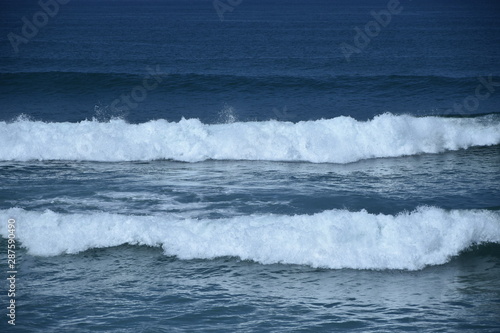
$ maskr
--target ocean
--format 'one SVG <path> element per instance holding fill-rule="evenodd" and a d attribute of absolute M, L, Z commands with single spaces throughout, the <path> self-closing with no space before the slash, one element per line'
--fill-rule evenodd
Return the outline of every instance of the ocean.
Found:
<path fill-rule="evenodd" d="M 164 0 L 4 0 L 0 6 L 0 226 L 2 332 L 472 332 L 499 332 L 500 326 L 500 5 L 497 1 L 325 0 Z"/>

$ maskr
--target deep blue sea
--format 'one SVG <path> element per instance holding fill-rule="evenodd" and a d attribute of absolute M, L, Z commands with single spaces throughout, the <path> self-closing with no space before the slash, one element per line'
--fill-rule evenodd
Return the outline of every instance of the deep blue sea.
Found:
<path fill-rule="evenodd" d="M 500 332 L 500 1 L 339 0 L 144 0 L 3 0 L 0 5 L 0 262 L 0 332 Z"/>

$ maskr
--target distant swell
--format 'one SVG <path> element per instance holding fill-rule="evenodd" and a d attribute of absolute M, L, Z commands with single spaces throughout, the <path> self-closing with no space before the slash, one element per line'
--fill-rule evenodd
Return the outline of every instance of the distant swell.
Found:
<path fill-rule="evenodd" d="M 473 77 L 416 76 L 390 75 L 347 75 L 316 77 L 281 75 L 252 75 L 254 76 L 201 73 L 164 73 L 161 68 L 154 68 L 157 73 L 161 73 L 164 80 L 154 91 L 174 93 L 178 90 L 215 91 L 227 91 L 227 89 L 241 91 L 284 88 L 312 89 L 316 91 L 330 92 L 334 89 L 358 89 L 362 86 L 363 90 L 386 91 L 392 88 L 411 88 L 412 92 L 432 91 L 445 87 L 454 91 L 468 88 L 471 85 L 477 84 L 477 78 Z M 90 87 L 99 91 L 110 89 L 123 89 L 127 91 L 142 81 L 149 72 L 145 67 L 140 73 L 93 73 L 71 72 L 38 72 L 0 73 L 0 86 L 11 93 L 25 92 L 30 93 L 38 91 L 46 93 L 74 93 L 87 94 Z M 498 77 L 494 76 L 493 81 L 498 82 Z"/>
<path fill-rule="evenodd" d="M 500 120 L 494 115 L 472 118 L 454 118 L 398 116 L 390 114 L 384 114 L 365 122 L 346 117 L 296 123 L 275 121 L 235 123 L 208 125 L 194 119 L 172 122 L 157 120 L 139 124 L 129 124 L 122 120 L 113 120 L 109 122 L 85 121 L 77 123 L 46 123 L 37 121 L 19 120 L 12 123 L 0 122 L 0 161 L 53 160 L 118 161 L 157 160 L 164 159 L 189 162 L 209 160 L 246 160 L 327 162 L 332 163 L 347 163 L 370 158 L 403 156 L 425 153 L 437 153 L 477 146 L 500 145 Z"/>
<path fill-rule="evenodd" d="M 16 218 L 16 237 L 31 254 L 46 256 L 80 252 L 88 249 L 110 247 L 125 244 L 156 246 L 162 247 L 166 255 L 176 256 L 181 259 L 211 259 L 223 256 L 231 256 L 266 264 L 277 263 L 296 264 L 337 269 L 343 268 L 364 269 L 398 269 L 417 270 L 429 265 L 445 264 L 454 256 L 474 245 L 489 243 L 500 243 L 500 215 L 498 211 L 473 210 L 459 210 L 447 211 L 432 207 L 420 207 L 416 211 L 396 215 L 370 214 L 365 211 L 353 212 L 342 210 L 332 210 L 312 215 L 275 215 L 245 216 L 214 220 L 179 219 L 172 215 L 158 216 L 135 216 L 104 213 L 74 214 L 60 214 L 47 210 L 43 212 L 26 211 L 16 208 L 0 211 L 0 218 L 5 221 L 9 218 Z M 1 236 L 8 237 L 7 228 L 1 228 Z"/>

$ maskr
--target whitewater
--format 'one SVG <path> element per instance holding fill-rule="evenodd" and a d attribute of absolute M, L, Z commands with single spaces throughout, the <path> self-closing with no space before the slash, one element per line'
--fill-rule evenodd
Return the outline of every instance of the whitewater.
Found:
<path fill-rule="evenodd" d="M 470 118 L 418 117 L 385 113 L 367 121 L 360 121 L 347 116 L 311 121 L 301 121 L 296 123 L 273 120 L 258 122 L 238 122 L 223 124 L 205 124 L 196 119 L 183 119 L 178 122 L 171 122 L 161 119 L 138 124 L 131 124 L 122 119 L 114 119 L 107 122 L 89 121 L 51 123 L 20 118 L 12 122 L 0 122 L 0 161 L 58 160 L 95 161 L 111 162 L 126 161 L 172 160 L 187 162 L 198 162 L 208 160 L 300 161 L 316 163 L 348 163 L 371 158 L 406 156 L 427 153 L 438 153 L 478 146 L 500 145 L 500 120 L 492 115 Z"/>
<path fill-rule="evenodd" d="M 395 269 L 418 270 L 430 265 L 441 265 L 472 246 L 487 243 L 500 243 L 500 212 L 484 210 L 455 210 L 447 211 L 439 208 L 422 206 L 411 212 L 404 212 L 396 215 L 372 214 L 365 211 L 330 210 L 312 215 L 255 215 L 218 219 L 178 219 L 174 214 L 142 216 L 98 212 L 85 214 L 63 214 L 47 210 L 39 212 L 13 208 L 0 211 L 0 218 L 5 220 L 16 216 L 16 237 L 31 255 L 48 256 L 78 253 L 89 249 L 111 247 L 126 244 L 162 247 L 165 254 L 183 259 L 211 259 L 228 256 L 268 264 L 276 263 L 295 264 L 334 269 L 348 268 L 357 269 Z M 7 238 L 8 228 L 2 228 L 1 235 Z"/>

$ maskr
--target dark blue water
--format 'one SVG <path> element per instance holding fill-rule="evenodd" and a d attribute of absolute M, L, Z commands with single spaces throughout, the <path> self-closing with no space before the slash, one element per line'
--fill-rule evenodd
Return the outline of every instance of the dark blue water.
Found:
<path fill-rule="evenodd" d="M 4 1 L 0 6 L 0 202 L 2 270 L 2 331 L 81 331 L 204 332 L 461 331 L 500 331 L 500 63 L 500 5 L 493 1 L 158 1 L 49 1 L 44 9 L 37 1 Z M 9 219 L 15 219 L 16 296 L 9 296 L 8 249 Z M 15 299 L 15 326 L 8 322 L 8 303 Z"/>
<path fill-rule="evenodd" d="M 498 113 L 500 80 L 498 69 L 500 34 L 498 23 L 500 8 L 495 1 L 484 1 L 479 4 L 468 1 L 401 1 L 398 14 L 391 15 L 391 21 L 358 53 L 351 54 L 348 62 L 340 47 L 343 42 L 355 47 L 356 27 L 363 29 L 373 18 L 369 12 L 387 10 L 387 2 L 339 1 L 295 1 L 291 4 L 281 1 L 245 1 L 223 16 L 221 23 L 211 1 L 73 1 L 60 7 L 59 12 L 27 44 L 19 43 L 17 54 L 6 36 L 12 32 L 21 36 L 22 16 L 30 18 L 41 9 L 35 1 L 24 1 L 19 4 L 10 2 L 7 9 L 1 11 L 1 94 L 2 120 L 11 120 L 23 112 L 36 120 L 57 121 L 78 121 L 95 117 L 123 116 L 132 123 L 156 119 L 178 120 L 182 117 L 199 119 L 206 123 L 218 122 L 220 110 L 231 106 L 240 121 L 276 119 L 298 121 L 347 115 L 360 119 L 367 119 L 384 112 L 432 115 L 467 113 Z M 109 106 L 122 94 L 129 94 L 148 74 L 148 68 L 166 75 L 158 87 L 147 92 L 147 97 L 130 111 L 120 103 L 115 109 Z M 478 77 L 492 76 L 498 90 L 477 105 L 471 100 L 469 108 L 454 108 L 455 103 L 462 104 L 468 95 L 474 95 Z"/>

